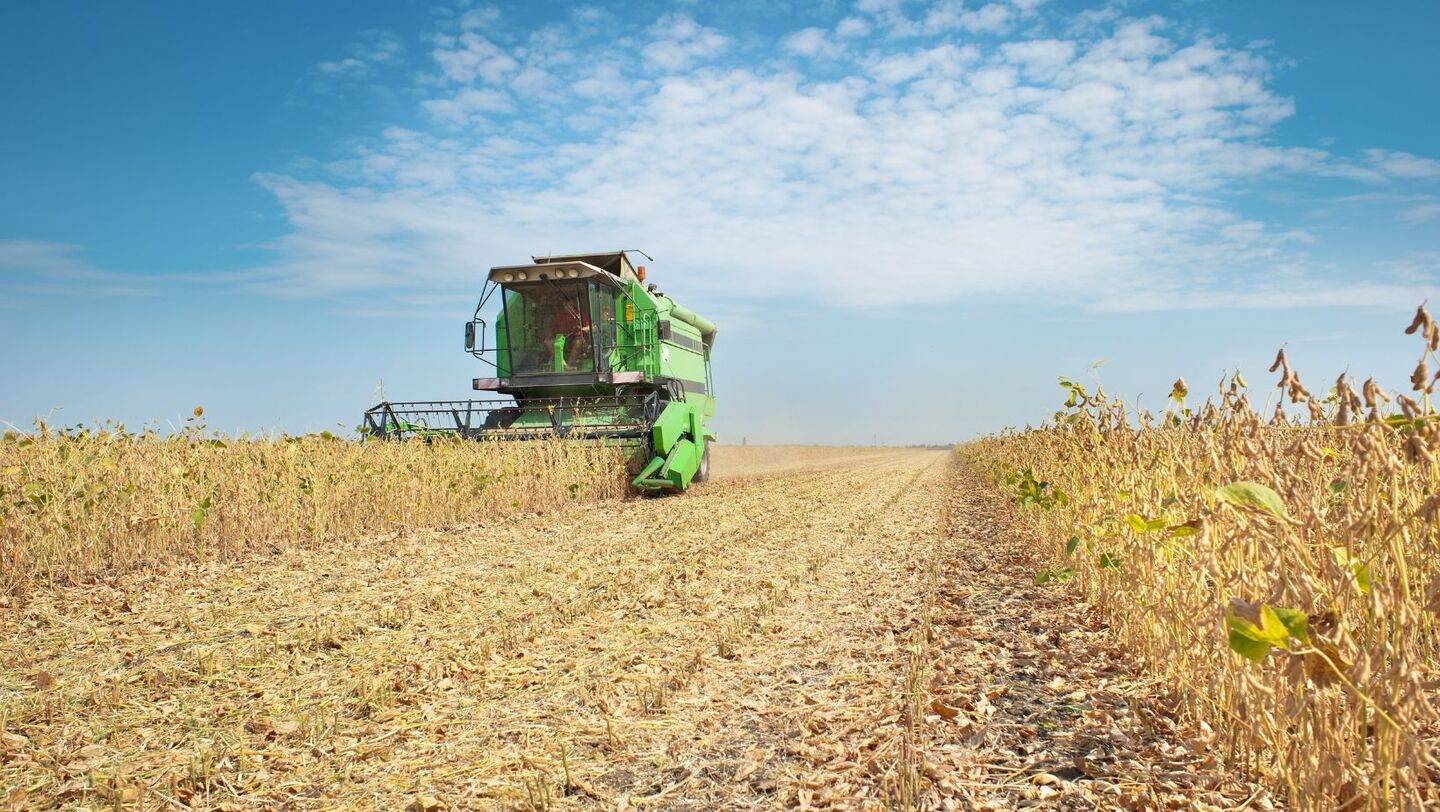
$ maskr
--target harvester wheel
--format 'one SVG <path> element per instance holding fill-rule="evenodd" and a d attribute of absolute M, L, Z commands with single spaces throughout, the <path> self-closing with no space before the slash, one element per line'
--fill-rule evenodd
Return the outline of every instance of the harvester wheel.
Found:
<path fill-rule="evenodd" d="M 704 448 L 699 466 L 693 481 L 702 482 L 708 481 L 710 474 L 711 452 L 711 440 L 707 438 L 704 442 Z"/>

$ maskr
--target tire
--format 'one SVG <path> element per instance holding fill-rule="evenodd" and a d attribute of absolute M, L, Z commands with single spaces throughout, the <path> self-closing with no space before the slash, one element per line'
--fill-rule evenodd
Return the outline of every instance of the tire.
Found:
<path fill-rule="evenodd" d="M 704 439 L 704 447 L 700 464 L 694 479 L 697 482 L 706 482 L 710 479 L 711 449 L 711 439 Z"/>

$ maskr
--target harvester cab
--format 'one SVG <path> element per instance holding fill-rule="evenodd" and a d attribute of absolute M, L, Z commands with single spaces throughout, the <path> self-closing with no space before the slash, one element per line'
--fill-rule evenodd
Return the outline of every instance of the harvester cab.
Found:
<path fill-rule="evenodd" d="M 473 379 L 473 389 L 503 397 L 460 401 L 381 403 L 366 411 L 364 429 L 370 436 L 387 439 L 453 437 L 480 440 L 535 440 L 555 437 L 619 445 L 630 451 L 638 470 L 633 486 L 646 491 L 680 490 L 709 477 L 710 447 L 716 436 L 706 425 L 715 407 L 710 360 L 717 327 L 645 282 L 645 266 L 633 266 L 625 250 L 615 252 L 536 257 L 528 264 L 491 268 L 472 319 L 465 326 L 465 349 L 489 366 L 490 375 Z M 493 329 L 481 315 L 493 315 Z"/>

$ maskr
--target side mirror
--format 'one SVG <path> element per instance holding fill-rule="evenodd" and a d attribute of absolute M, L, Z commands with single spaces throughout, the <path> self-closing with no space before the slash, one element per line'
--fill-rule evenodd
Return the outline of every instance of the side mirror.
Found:
<path fill-rule="evenodd" d="M 477 318 L 465 324 L 465 350 L 477 357 L 487 352 L 485 339 L 486 321 Z"/>

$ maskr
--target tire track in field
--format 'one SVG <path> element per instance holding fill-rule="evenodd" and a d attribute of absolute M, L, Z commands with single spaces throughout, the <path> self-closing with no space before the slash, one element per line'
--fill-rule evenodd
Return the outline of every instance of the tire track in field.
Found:
<path fill-rule="evenodd" d="M 935 809 L 1190 809 L 1199 810 L 1276 809 L 1276 803 L 1261 785 L 1221 763 L 1213 731 L 1187 729 L 1160 691 L 1143 676 L 1144 668 L 1134 655 L 1120 648 L 1075 592 L 1059 581 L 1037 586 L 1033 577 L 1040 566 L 1031 543 L 1009 531 L 1009 506 L 975 473 L 960 469 L 950 502 L 954 505 L 951 551 L 941 560 L 940 586 L 935 596 L 929 660 L 916 739 L 919 780 L 915 789 L 916 806 Z"/>
<path fill-rule="evenodd" d="M 870 505 L 864 521 L 825 541 L 826 564 L 822 573 L 771 616 L 766 633 L 748 638 L 733 662 L 717 667 L 679 702 L 686 722 L 668 727 L 663 746 L 676 763 L 667 770 L 652 770 L 647 777 L 649 786 L 630 800 L 669 809 L 766 808 L 837 804 L 839 808 L 882 808 L 895 801 L 902 758 L 903 701 L 910 662 L 906 638 L 922 605 L 936 558 L 943 554 L 942 538 L 946 507 L 947 455 L 939 454 L 914 473 L 896 478 L 893 491 L 879 505 Z"/>

